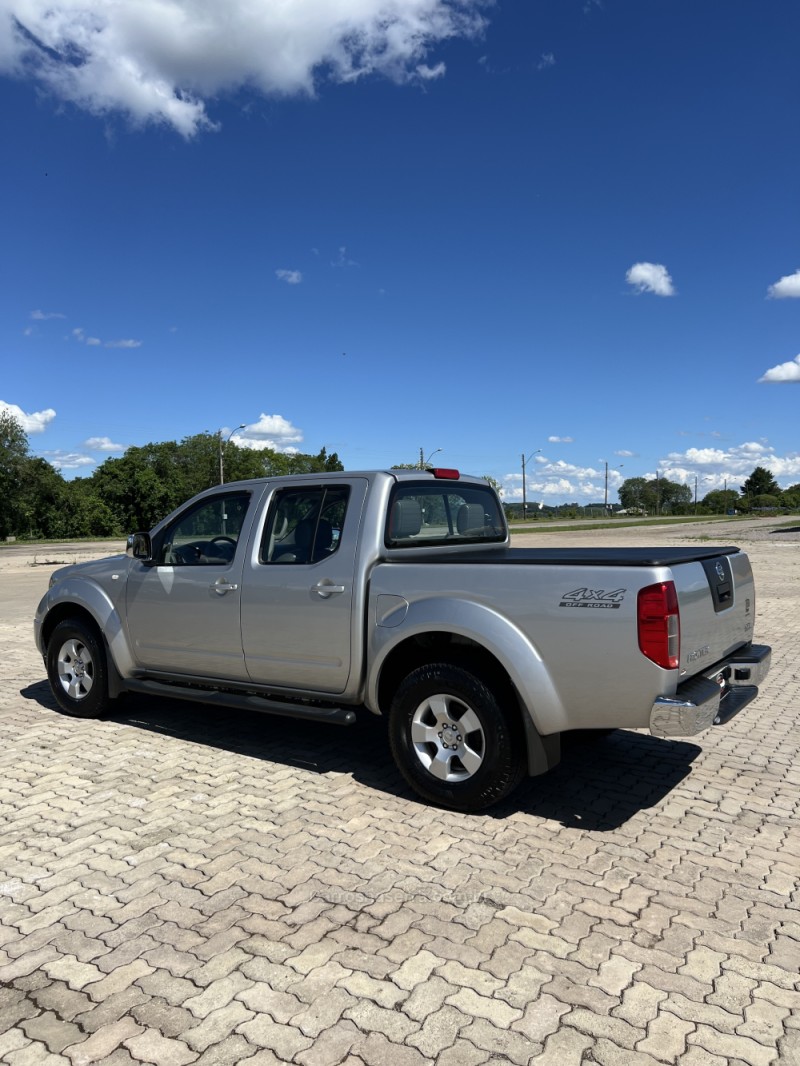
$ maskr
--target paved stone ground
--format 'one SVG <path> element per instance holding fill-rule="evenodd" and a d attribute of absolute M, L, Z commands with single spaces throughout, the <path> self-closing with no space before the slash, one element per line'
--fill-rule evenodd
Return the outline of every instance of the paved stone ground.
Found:
<path fill-rule="evenodd" d="M 477 1066 L 482 1063 L 629 1066 L 761 1066 L 800 1063 L 800 771 L 798 767 L 800 532 L 778 532 L 762 521 L 725 535 L 751 551 L 759 587 L 757 639 L 774 645 L 773 669 L 758 701 L 726 727 L 689 742 L 667 742 L 631 731 L 569 746 L 557 771 L 524 785 L 504 806 L 480 817 L 447 813 L 416 802 L 393 768 L 378 721 L 348 731 L 134 698 L 104 723 L 73 721 L 57 714 L 30 638 L 30 615 L 62 548 L 32 556 L 0 550 L 0 829 L 0 1062 L 12 1066 L 300 1064 L 364 1066 Z M 677 542 L 719 531 L 648 530 L 594 534 L 610 543 Z M 565 543 L 563 533 L 533 543 Z"/>

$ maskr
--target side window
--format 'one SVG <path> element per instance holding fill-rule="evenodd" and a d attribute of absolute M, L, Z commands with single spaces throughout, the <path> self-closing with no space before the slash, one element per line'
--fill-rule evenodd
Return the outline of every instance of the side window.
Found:
<path fill-rule="evenodd" d="M 345 486 L 285 489 L 278 492 L 271 506 L 262 541 L 259 558 L 262 564 L 305 564 L 319 562 L 338 551 L 350 489 Z"/>
<path fill-rule="evenodd" d="M 159 563 L 180 566 L 194 566 L 203 565 L 226 566 L 233 560 L 250 499 L 246 492 L 227 495 L 216 496 L 199 504 L 189 512 L 182 514 L 167 531 L 161 549 Z"/>

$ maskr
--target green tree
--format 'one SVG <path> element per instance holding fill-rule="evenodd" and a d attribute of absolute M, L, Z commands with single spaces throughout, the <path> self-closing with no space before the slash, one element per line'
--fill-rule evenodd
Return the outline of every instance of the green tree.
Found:
<path fill-rule="evenodd" d="M 25 483 L 25 470 L 29 457 L 28 439 L 21 423 L 5 408 L 0 413 L 0 537 L 5 538 L 26 532 L 26 514 L 22 497 L 22 490 Z"/>
<path fill-rule="evenodd" d="M 740 502 L 740 497 L 738 491 L 731 489 L 726 490 L 713 490 L 705 495 L 702 501 L 704 508 L 710 512 L 723 514 L 736 509 Z"/>
<path fill-rule="evenodd" d="M 749 498 L 765 495 L 780 496 L 781 490 L 770 470 L 758 465 L 740 488 L 742 496 Z"/>

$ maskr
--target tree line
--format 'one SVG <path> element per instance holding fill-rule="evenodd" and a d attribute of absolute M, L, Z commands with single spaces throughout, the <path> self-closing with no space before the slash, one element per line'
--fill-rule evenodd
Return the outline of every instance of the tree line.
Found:
<path fill-rule="evenodd" d="M 645 511 L 649 514 L 687 514 L 696 511 L 703 514 L 787 509 L 792 510 L 800 508 L 800 483 L 781 490 L 771 471 L 761 466 L 756 466 L 752 473 L 739 486 L 714 490 L 700 495 L 693 484 L 680 484 L 661 477 L 652 479 L 629 478 L 619 487 L 620 506 L 629 511 Z"/>
<path fill-rule="evenodd" d="M 63 539 L 123 536 L 135 530 L 147 530 L 191 496 L 220 482 L 220 449 L 223 455 L 225 481 L 344 469 L 336 453 L 328 455 L 324 447 L 317 455 L 302 453 L 282 453 L 271 449 L 257 450 L 222 441 L 218 434 L 202 433 L 171 441 L 128 448 L 120 458 L 108 458 L 89 475 L 68 481 L 49 462 L 31 454 L 27 435 L 19 422 L 8 411 L 0 412 L 0 539 Z"/>

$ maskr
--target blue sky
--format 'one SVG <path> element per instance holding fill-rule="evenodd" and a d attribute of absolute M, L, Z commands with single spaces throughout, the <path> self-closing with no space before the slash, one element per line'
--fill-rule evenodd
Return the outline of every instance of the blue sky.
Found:
<path fill-rule="evenodd" d="M 602 500 L 607 462 L 610 499 L 624 477 L 662 475 L 707 490 L 740 483 L 757 464 L 769 467 L 783 486 L 800 482 L 797 406 L 800 378 L 800 139 L 797 118 L 798 3 L 742 0 L 310 0 L 208 3 L 191 0 L 0 0 L 0 138 L 3 144 L 0 330 L 4 366 L 0 398 L 25 424 L 32 449 L 73 478 L 127 447 L 247 424 L 234 439 L 255 446 L 337 451 L 348 470 L 415 461 L 441 448 L 436 462 L 498 479 L 508 500 L 521 499 L 521 454 L 526 455 L 528 501 Z"/>

